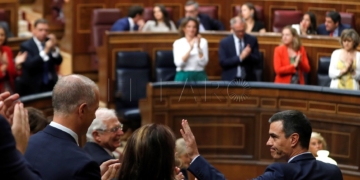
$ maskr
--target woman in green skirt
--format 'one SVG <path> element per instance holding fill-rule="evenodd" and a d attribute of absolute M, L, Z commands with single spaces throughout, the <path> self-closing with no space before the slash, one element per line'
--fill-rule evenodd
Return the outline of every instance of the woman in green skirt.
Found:
<path fill-rule="evenodd" d="M 199 33 L 199 23 L 197 19 L 190 17 L 183 19 L 179 29 L 182 38 L 179 39 L 174 42 L 173 47 L 174 62 L 177 68 L 177 72 L 175 77 L 175 81 L 206 81 L 207 77 L 206 73 L 204 69 L 208 62 L 208 45 L 207 40 L 201 37 Z"/>

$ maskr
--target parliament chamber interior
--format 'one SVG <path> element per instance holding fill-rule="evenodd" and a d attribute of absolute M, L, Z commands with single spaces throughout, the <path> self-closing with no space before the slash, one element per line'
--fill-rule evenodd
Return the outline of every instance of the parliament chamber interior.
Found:
<path fill-rule="evenodd" d="M 313 135 L 319 135 L 322 145 L 318 150 L 325 150 L 329 153 L 323 158 L 333 160 L 340 171 L 344 180 L 360 179 L 360 47 L 360 0 L 251 0 L 224 0 L 220 1 L 206 0 L 189 1 L 181 0 L 0 0 L 0 80 L 1 92 L 18 93 L 24 106 L 39 109 L 47 126 L 51 126 L 54 115 L 55 88 L 67 87 L 67 85 L 57 87 L 56 83 L 72 74 L 82 75 L 95 82 L 98 88 L 99 109 L 91 115 L 97 119 L 101 118 L 100 108 L 108 108 L 101 113 L 115 112 L 118 126 L 107 130 L 91 129 L 96 121 L 87 123 L 86 131 L 76 134 L 78 146 L 85 149 L 88 143 L 95 143 L 102 133 L 113 133 L 111 141 L 119 142 L 114 149 L 99 145 L 110 158 L 116 158 L 125 163 L 133 138 L 148 124 L 161 124 L 170 129 L 176 141 L 176 152 L 179 138 L 187 140 L 181 132 L 183 118 L 188 120 L 200 155 L 228 180 L 242 180 L 254 178 L 268 171 L 267 167 L 274 163 L 291 164 L 289 159 L 275 159 L 269 144 L 269 127 L 274 114 L 288 110 L 301 111 L 311 123 L 312 132 L 307 149 L 311 153 Z M 206 179 L 211 176 L 199 176 L 190 168 L 200 156 L 183 163 L 182 155 L 178 151 L 176 157 L 184 177 L 174 179 Z M 31 137 L 36 135 L 32 131 L 24 159 L 38 171 L 40 166 L 31 164 L 34 158 L 28 154 L 44 147 L 33 148 Z M 117 179 L 127 179 L 122 173 L 129 167 L 122 165 Z M 319 172 L 308 170 L 310 174 L 327 174 L 320 168 Z M 310 175 L 296 179 L 323 179 Z M 40 170 L 41 178 L 46 179 L 47 175 Z M 320 161 L 320 155 L 315 152 L 314 157 Z M 31 117 L 28 109 L 31 129 Z M 294 172 L 302 171 L 302 167 Z M 222 179 L 216 176 L 212 179 Z"/>

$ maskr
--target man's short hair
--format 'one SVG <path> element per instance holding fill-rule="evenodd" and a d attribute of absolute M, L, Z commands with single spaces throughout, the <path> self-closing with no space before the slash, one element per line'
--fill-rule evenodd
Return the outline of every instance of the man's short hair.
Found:
<path fill-rule="evenodd" d="M 38 19 L 37 19 L 34 24 L 35 29 L 36 28 L 38 24 L 49 24 L 47 20 L 42 18 Z"/>
<path fill-rule="evenodd" d="M 230 22 L 231 28 L 234 24 L 238 23 L 242 23 L 246 24 L 246 21 L 240 16 L 236 16 L 232 18 L 231 18 Z"/>
<path fill-rule="evenodd" d="M 52 97 L 52 103 L 54 110 L 54 114 L 59 113 L 65 115 L 71 114 L 80 104 L 85 103 L 89 106 L 93 106 L 95 103 L 99 103 L 96 100 L 95 90 L 99 90 L 97 86 L 93 81 L 83 75 L 79 75 L 71 75 L 65 76 L 59 79 L 54 87 Z"/>
<path fill-rule="evenodd" d="M 197 11 L 197 8 L 198 10 L 199 5 L 196 1 L 192 0 L 188 0 L 185 5 L 185 6 L 189 6 L 193 5 Z"/>
<path fill-rule="evenodd" d="M 326 16 L 326 17 L 330 17 L 334 23 L 340 22 L 338 23 L 341 24 L 341 17 L 339 13 L 335 11 L 331 11 L 327 13 Z"/>
<path fill-rule="evenodd" d="M 99 108 L 95 113 L 95 118 L 89 127 L 87 133 L 86 132 L 86 137 L 88 142 L 94 142 L 94 139 L 92 133 L 96 130 L 100 130 L 98 129 L 105 130 L 107 128 L 105 123 L 104 122 L 113 118 L 117 118 L 116 112 L 114 110 L 106 108 Z"/>
<path fill-rule="evenodd" d="M 269 123 L 272 123 L 278 121 L 282 121 L 283 126 L 283 130 L 285 134 L 285 137 L 288 138 L 291 134 L 295 133 L 299 134 L 299 139 L 300 145 L 304 148 L 308 149 L 310 141 L 312 130 L 311 124 L 310 122 L 302 112 L 295 110 L 287 110 L 280 112 L 276 113 L 269 119 Z"/>
<path fill-rule="evenodd" d="M 128 12 L 128 17 L 134 18 L 134 16 L 135 18 L 137 14 L 142 15 L 144 10 L 143 7 L 139 6 L 135 5 L 137 6 L 131 6 Z"/>

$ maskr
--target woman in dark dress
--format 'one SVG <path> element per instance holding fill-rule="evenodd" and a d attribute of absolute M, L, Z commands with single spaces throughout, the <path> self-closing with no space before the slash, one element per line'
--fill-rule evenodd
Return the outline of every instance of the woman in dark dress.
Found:
<path fill-rule="evenodd" d="M 241 10 L 241 14 L 242 18 L 246 21 L 247 26 L 246 31 L 248 33 L 252 32 L 256 32 L 265 33 L 266 31 L 265 27 L 263 22 L 259 21 L 258 20 L 256 16 L 255 7 L 252 3 L 246 3 L 242 5 Z"/>

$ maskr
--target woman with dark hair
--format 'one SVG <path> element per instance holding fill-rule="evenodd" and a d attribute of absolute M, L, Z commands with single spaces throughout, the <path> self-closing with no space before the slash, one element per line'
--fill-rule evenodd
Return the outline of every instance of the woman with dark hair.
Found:
<path fill-rule="evenodd" d="M 207 76 L 204 70 L 208 62 L 208 43 L 206 39 L 201 37 L 199 33 L 199 21 L 195 18 L 191 17 L 187 17 L 182 20 L 179 30 L 181 38 L 176 40 L 173 44 L 173 50 L 174 62 L 177 68 L 176 69 L 177 72 L 175 77 L 175 81 L 203 81 L 207 80 Z"/>
<path fill-rule="evenodd" d="M 173 133 L 169 127 L 159 124 L 148 124 L 141 127 L 134 132 L 129 139 L 124 149 L 123 161 L 120 169 L 119 176 L 119 180 L 143 180 L 147 179 L 156 180 L 175 180 L 175 137 Z"/>
<path fill-rule="evenodd" d="M 302 46 L 300 38 L 295 29 L 290 26 L 286 26 L 282 31 L 282 45 L 277 46 L 274 51 L 274 59 L 273 57 L 274 64 L 274 68 L 276 75 L 275 79 L 275 83 L 298 84 L 305 84 L 303 73 L 308 73 L 310 70 L 310 68 L 305 48 Z"/>
<path fill-rule="evenodd" d="M 317 34 L 317 25 L 316 18 L 315 14 L 311 12 L 308 12 L 304 14 L 302 19 L 300 23 L 301 24 L 294 24 L 293 23 L 292 28 L 296 29 L 299 35 L 313 35 Z"/>
<path fill-rule="evenodd" d="M 174 23 L 173 22 L 170 18 L 168 13 L 166 9 L 163 5 L 156 5 L 153 10 L 153 19 L 155 20 L 148 20 L 142 29 L 142 31 L 157 32 L 175 31 L 177 30 Z"/>
<path fill-rule="evenodd" d="M 248 3 L 243 4 L 241 8 L 241 16 L 246 22 L 246 33 L 255 32 L 265 33 L 266 31 L 265 27 L 263 22 L 259 21 L 258 20 L 256 15 L 255 6 L 251 3 L 248 2 Z"/>
<path fill-rule="evenodd" d="M 7 40 L 5 29 L 4 27 L 0 26 L 0 92 L 3 92 L 8 91 L 12 94 L 15 90 L 15 86 L 14 81 L 17 76 L 20 75 L 21 71 L 21 64 L 25 61 L 27 54 L 26 52 L 22 53 L 19 53 L 17 57 L 15 59 L 15 64 L 14 64 L 12 51 L 10 47 L 6 46 Z"/>

